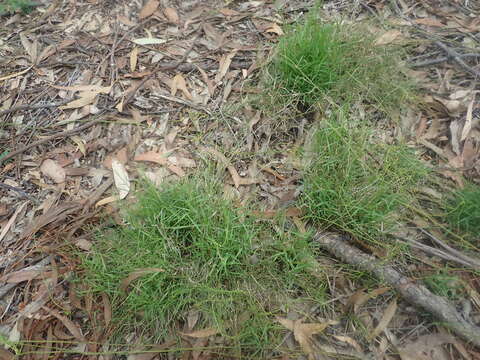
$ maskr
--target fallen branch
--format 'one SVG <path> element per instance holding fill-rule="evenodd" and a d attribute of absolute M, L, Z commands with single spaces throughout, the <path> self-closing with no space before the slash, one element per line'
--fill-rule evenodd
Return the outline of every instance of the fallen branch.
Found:
<path fill-rule="evenodd" d="M 341 235 L 319 232 L 314 236 L 314 240 L 323 248 L 340 260 L 353 265 L 363 270 L 373 273 L 376 277 L 390 285 L 398 291 L 408 302 L 429 312 L 442 322 L 448 327 L 466 340 L 479 347 L 480 347 L 480 327 L 471 324 L 460 315 L 452 304 L 442 297 L 433 294 L 424 286 L 420 284 L 416 284 L 410 279 L 402 275 L 390 266 L 383 264 L 374 257 L 366 254 L 346 243 Z"/>

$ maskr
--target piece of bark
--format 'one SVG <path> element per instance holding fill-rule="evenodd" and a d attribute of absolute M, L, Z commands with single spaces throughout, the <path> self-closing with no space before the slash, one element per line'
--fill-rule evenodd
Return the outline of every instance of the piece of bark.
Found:
<path fill-rule="evenodd" d="M 402 275 L 390 266 L 385 265 L 374 257 L 366 254 L 354 247 L 346 243 L 343 236 L 330 233 L 318 232 L 313 238 L 319 245 L 337 258 L 345 262 L 353 265 L 365 271 L 371 272 L 379 279 L 390 285 L 398 291 L 408 302 L 429 312 L 442 322 L 453 331 L 476 346 L 480 347 L 480 327 L 474 325 L 465 320 L 456 310 L 454 306 L 444 298 L 431 293 L 425 286 L 415 283 L 410 279 Z"/>

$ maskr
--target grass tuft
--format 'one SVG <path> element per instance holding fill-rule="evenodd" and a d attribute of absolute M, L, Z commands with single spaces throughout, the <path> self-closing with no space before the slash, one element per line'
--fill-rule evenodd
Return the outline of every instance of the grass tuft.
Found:
<path fill-rule="evenodd" d="M 293 232 L 276 235 L 268 225 L 249 216 L 246 209 L 239 211 L 234 204 L 220 196 L 222 187 L 209 177 L 196 176 L 179 182 L 165 184 L 159 189 L 147 183 L 135 206 L 125 209 L 125 224 L 99 234 L 92 252 L 82 258 L 86 270 L 85 278 L 91 289 L 98 293 L 106 292 L 112 300 L 117 335 L 124 336 L 133 332 L 142 333 L 147 340 L 158 340 L 182 328 L 190 311 L 197 311 L 201 316 L 196 328 L 215 327 L 232 341 L 231 346 L 249 349 L 249 353 L 260 352 L 270 346 L 277 335 L 271 313 L 279 310 L 281 305 L 278 300 L 290 295 L 294 297 L 306 296 L 317 301 L 323 300 L 322 286 L 307 273 L 312 268 L 307 237 L 296 236 Z M 158 271 L 147 271 L 131 283 L 126 294 L 121 289 L 122 280 L 139 270 L 152 268 Z"/>
<path fill-rule="evenodd" d="M 393 110 L 412 97 L 412 86 L 399 65 L 400 49 L 391 46 L 387 48 L 374 45 L 375 38 L 365 26 L 357 24 L 331 23 L 324 23 L 315 16 L 315 10 L 303 22 L 288 29 L 286 35 L 280 39 L 271 66 L 267 67 L 267 87 L 278 89 L 278 98 L 297 99 L 303 106 L 310 107 L 328 98 L 338 104 L 343 101 L 353 102 L 364 101 L 383 111 Z"/>
<path fill-rule="evenodd" d="M 350 233 L 360 239 L 377 243 L 387 233 L 393 231 L 402 211 L 403 204 L 407 204 L 413 199 L 411 192 L 427 172 L 411 151 L 403 145 L 388 145 L 375 142 L 371 135 L 373 131 L 343 115 L 342 110 L 324 120 L 314 134 L 310 150 L 311 161 L 307 167 L 304 182 L 303 204 L 307 209 L 307 218 L 314 223 Z"/>
<path fill-rule="evenodd" d="M 19 10 L 23 12 L 23 13 L 27 13 L 31 11 L 33 8 L 35 4 L 31 1 L 27 0 L 5 0 L 0 2 L 0 15 L 5 13 L 8 12 L 13 12 Z"/>
<path fill-rule="evenodd" d="M 450 201 L 447 219 L 452 229 L 456 231 L 465 233 L 469 236 L 478 238 L 478 234 L 480 233 L 480 187 L 477 185 L 469 184 L 463 189 L 459 190 L 454 193 L 454 198 Z"/>
<path fill-rule="evenodd" d="M 460 298 L 462 290 L 461 280 L 457 276 L 453 276 L 449 274 L 448 269 L 429 276 L 423 279 L 425 284 L 434 294 L 453 300 Z"/>

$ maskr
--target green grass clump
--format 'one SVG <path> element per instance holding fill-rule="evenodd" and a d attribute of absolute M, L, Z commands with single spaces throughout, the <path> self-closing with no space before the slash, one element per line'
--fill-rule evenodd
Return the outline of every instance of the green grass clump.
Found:
<path fill-rule="evenodd" d="M 470 236 L 478 239 L 480 231 L 480 187 L 477 185 L 469 184 L 463 189 L 456 191 L 452 200 L 450 201 L 447 219 L 452 229 L 456 231 L 465 233 Z"/>
<path fill-rule="evenodd" d="M 297 237 L 292 233 L 281 236 L 273 234 L 269 226 L 248 215 L 247 209 L 238 210 L 235 204 L 223 198 L 221 185 L 207 177 L 197 176 L 174 183 L 165 183 L 160 189 L 146 183 L 135 205 L 124 210 L 125 224 L 100 233 L 91 254 L 81 257 L 86 270 L 84 279 L 95 293 L 105 292 L 112 299 L 113 315 L 117 335 L 122 336 L 134 332 L 141 333 L 146 340 L 157 341 L 182 329 L 189 311 L 198 311 L 201 315 L 196 328 L 215 327 L 232 341 L 231 346 L 252 352 L 262 352 L 279 333 L 274 325 L 272 311 L 277 311 L 282 304 L 275 303 L 276 294 L 304 294 L 320 302 L 323 288 L 311 280 L 307 241 L 305 237 Z M 152 269 L 134 280 L 126 293 L 121 290 L 122 280 L 142 269 Z"/>
<path fill-rule="evenodd" d="M 454 300 L 459 298 L 461 294 L 462 288 L 460 279 L 458 277 L 449 275 L 447 271 L 443 271 L 436 274 L 434 274 L 423 279 L 425 284 L 434 294 L 445 297 L 449 299 Z"/>
<path fill-rule="evenodd" d="M 336 23 L 324 23 L 316 17 L 313 11 L 303 22 L 287 30 L 287 34 L 280 39 L 271 65 L 268 69 L 268 87 L 277 89 L 283 97 L 291 101 L 292 97 L 304 105 L 311 106 L 321 101 L 327 96 L 335 102 L 346 101 L 365 101 L 383 110 L 391 110 L 411 96 L 411 86 L 402 73 L 398 63 L 400 49 L 391 47 L 387 48 L 374 45 L 375 37 L 364 26 Z"/>
<path fill-rule="evenodd" d="M 339 111 L 324 121 L 315 132 L 310 151 L 311 162 L 307 167 L 305 176 L 303 201 L 308 219 L 317 225 L 321 225 L 350 233 L 360 239 L 377 243 L 381 239 L 383 234 L 393 231 L 398 221 L 404 204 L 408 204 L 412 199 L 411 192 L 419 181 L 426 175 L 426 171 L 409 149 L 402 145 L 388 145 L 374 142 L 370 129 L 342 116 L 342 111 Z"/>
<path fill-rule="evenodd" d="M 17 10 L 21 10 L 22 12 L 27 13 L 31 11 L 34 5 L 34 3 L 28 0 L 6 0 L 0 2 L 0 15 L 7 12 L 13 12 Z"/>

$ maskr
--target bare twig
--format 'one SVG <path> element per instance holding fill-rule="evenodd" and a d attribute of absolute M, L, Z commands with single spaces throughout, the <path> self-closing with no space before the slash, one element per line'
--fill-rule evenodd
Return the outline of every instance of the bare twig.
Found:
<path fill-rule="evenodd" d="M 163 99 L 183 105 L 192 108 L 196 110 L 206 112 L 204 113 L 210 114 L 210 111 L 205 107 L 201 105 L 193 103 L 193 102 L 185 100 L 181 98 L 173 96 L 158 94 L 156 94 L 153 96 Z"/>
<path fill-rule="evenodd" d="M 410 66 L 414 68 L 425 67 L 429 66 L 434 65 L 448 61 L 451 57 L 439 57 L 441 58 L 437 58 L 428 60 L 421 62 L 411 63 Z M 480 54 L 476 54 L 473 53 L 469 54 L 459 54 L 460 59 L 461 58 L 480 58 Z"/>
<path fill-rule="evenodd" d="M 75 128 L 75 129 L 68 130 L 54 134 L 27 145 L 21 148 L 9 153 L 6 155 L 0 158 L 0 165 L 4 163 L 5 161 L 14 157 L 30 149 L 40 145 L 48 142 L 54 139 L 65 137 L 72 135 L 87 129 L 96 124 L 102 121 L 104 119 L 99 118 L 94 120 L 93 120 Z"/>
<path fill-rule="evenodd" d="M 462 60 L 461 55 L 454 50 L 448 47 L 440 41 L 435 41 L 434 43 L 447 53 L 448 57 L 454 60 L 458 64 L 467 72 L 473 75 L 477 78 L 480 78 L 480 72 L 475 70 L 467 64 Z"/>
<path fill-rule="evenodd" d="M 47 108 L 57 107 L 65 104 L 73 100 L 71 99 L 67 99 L 61 101 L 57 103 L 35 104 L 25 104 L 17 106 L 1 111 L 0 112 L 0 117 L 4 116 L 5 115 L 19 111 L 28 110 L 33 110 Z"/>
<path fill-rule="evenodd" d="M 394 287 L 408 302 L 429 312 L 447 325 L 451 329 L 466 340 L 477 346 L 480 346 L 480 327 L 474 325 L 469 322 L 460 315 L 452 304 L 444 298 L 431 293 L 424 285 L 414 283 L 411 279 L 404 276 L 392 267 L 384 264 L 372 256 L 366 254 L 346 243 L 343 236 L 329 233 L 319 232 L 314 236 L 314 240 L 324 249 L 336 257 L 365 271 L 373 273 L 376 277 Z"/>
<path fill-rule="evenodd" d="M 117 20 L 114 25 L 114 37 L 110 53 L 110 67 L 111 71 L 110 76 L 110 85 L 114 85 L 113 84 L 117 77 L 117 69 L 115 59 L 115 52 L 118 45 L 118 35 L 119 25 Z"/>
<path fill-rule="evenodd" d="M 443 242 L 432 234 L 421 228 L 418 229 L 431 239 L 436 243 L 442 247 L 452 255 L 455 257 L 464 261 L 471 264 L 471 266 L 477 270 L 480 270 L 480 260 L 472 258 L 451 247 L 445 243 Z"/>
<path fill-rule="evenodd" d="M 184 63 L 178 66 L 176 69 L 181 72 L 188 72 L 197 70 L 197 66 L 203 70 L 213 70 L 218 68 L 218 63 L 212 62 L 201 62 L 199 63 Z M 229 69 L 235 70 L 242 69 L 248 69 L 252 65 L 252 61 L 233 61 L 230 65 Z M 159 63 L 160 69 L 158 70 L 163 70 L 167 69 L 170 63 L 166 62 Z"/>
<path fill-rule="evenodd" d="M 430 255 L 436 256 L 444 260 L 453 262 L 469 268 L 471 268 L 479 270 L 480 268 L 469 262 L 465 261 L 439 249 L 429 246 L 415 240 L 401 237 L 395 237 L 404 243 L 409 245 L 414 248 L 421 250 L 426 253 Z"/>

